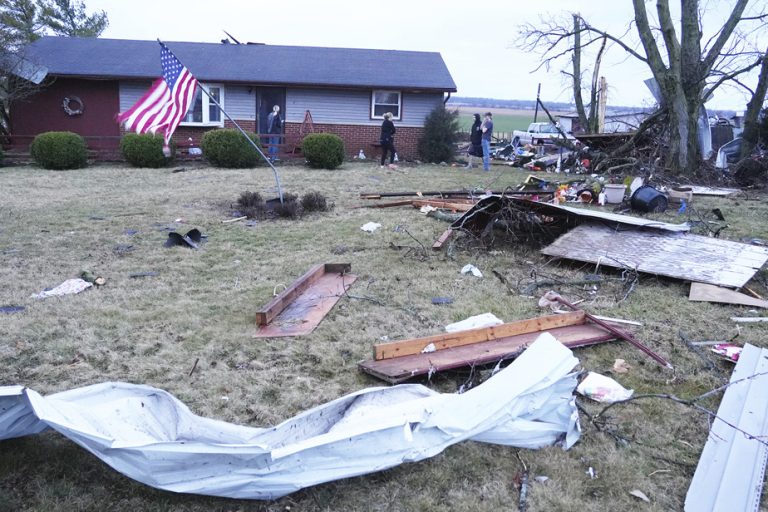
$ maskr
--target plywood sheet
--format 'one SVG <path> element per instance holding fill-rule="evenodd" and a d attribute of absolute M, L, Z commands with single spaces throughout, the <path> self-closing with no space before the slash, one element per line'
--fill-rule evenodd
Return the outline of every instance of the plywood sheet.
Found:
<path fill-rule="evenodd" d="M 635 268 L 641 272 L 738 289 L 745 285 L 768 260 L 768 249 L 741 243 L 690 234 L 665 232 L 656 230 L 644 231 L 633 230 L 623 231 L 600 225 L 584 224 L 573 229 L 542 250 L 543 254 L 620 268 Z"/>
<path fill-rule="evenodd" d="M 706 196 L 710 196 L 727 197 L 741 191 L 739 189 L 725 188 L 717 188 L 701 186 L 686 186 L 686 188 L 689 188 L 694 195 Z"/>
<path fill-rule="evenodd" d="M 427 353 L 423 353 L 388 359 L 366 361 L 359 364 L 361 370 L 391 383 L 400 383 L 417 376 L 424 375 L 434 372 L 474 365 L 494 363 L 502 359 L 512 359 L 520 354 L 542 334 L 541 332 L 531 332 L 524 334 Z M 583 324 L 557 328 L 546 331 L 567 347 L 572 348 L 607 342 L 616 337 L 597 326 L 589 324 Z"/>
<path fill-rule="evenodd" d="M 701 301 L 730 304 L 752 306 L 768 308 L 768 301 L 755 298 L 739 292 L 725 288 L 702 283 L 694 283 L 691 283 L 689 296 L 689 300 L 694 301 Z"/>
<path fill-rule="evenodd" d="M 269 337 L 299 336 L 312 332 L 357 278 L 355 274 L 325 273 L 317 278 L 299 295 L 278 314 L 269 324 L 260 326 L 254 338 Z"/>

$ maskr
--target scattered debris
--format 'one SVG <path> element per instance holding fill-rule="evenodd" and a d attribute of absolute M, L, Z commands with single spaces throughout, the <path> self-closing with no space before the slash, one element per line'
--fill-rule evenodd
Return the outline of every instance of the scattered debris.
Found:
<path fill-rule="evenodd" d="M 149 277 L 154 277 L 159 275 L 159 272 L 155 271 L 141 271 L 139 272 L 133 272 L 128 274 L 129 279 L 130 278 Z"/>
<path fill-rule="evenodd" d="M 113 252 L 118 256 L 123 256 L 128 254 L 134 251 L 135 249 L 134 245 L 130 244 L 119 244 L 113 247 Z"/>
<path fill-rule="evenodd" d="M 55 296 L 61 296 L 73 294 L 77 294 L 93 286 L 93 284 L 79 278 L 75 278 L 73 279 L 69 279 L 52 289 L 48 289 L 36 294 L 31 295 L 31 298 L 42 299 Z"/>
<path fill-rule="evenodd" d="M 362 226 L 361 225 L 361 230 L 371 233 L 378 229 L 382 227 L 381 223 L 369 222 Z"/>
<path fill-rule="evenodd" d="M 703 283 L 692 282 L 690 287 L 689 300 L 694 301 L 701 301 L 721 303 L 752 306 L 768 308 L 768 301 L 755 298 L 733 290 Z"/>
<path fill-rule="evenodd" d="M 504 322 L 493 314 L 489 312 L 478 315 L 475 315 L 464 320 L 446 325 L 445 327 L 445 331 L 450 333 L 469 330 L 470 329 L 474 329 L 492 327 L 498 325 L 504 324 Z"/>
<path fill-rule="evenodd" d="M 480 278 L 484 277 L 483 276 L 482 272 L 475 266 L 471 264 L 467 264 L 461 269 L 460 273 L 462 274 L 466 274 L 470 273 L 474 276 Z"/>
<path fill-rule="evenodd" d="M 246 220 L 248 217 L 249 216 L 241 216 L 234 218 L 220 221 L 223 223 L 232 223 L 237 222 L 242 220 Z"/>
<path fill-rule="evenodd" d="M 702 186 L 697 186 L 689 186 L 688 187 L 694 195 L 705 196 L 713 196 L 726 197 L 742 192 L 738 189 L 728 188 L 717 188 Z"/>
<path fill-rule="evenodd" d="M 351 265 L 347 263 L 326 263 L 316 265 L 308 271 L 256 313 L 256 320 L 259 327 L 254 337 L 268 337 L 299 336 L 312 332 L 358 277 L 350 273 Z"/>
<path fill-rule="evenodd" d="M 79 277 L 88 282 L 98 286 L 102 286 L 107 283 L 104 277 L 94 275 L 93 273 L 87 270 L 82 270 Z"/>
<path fill-rule="evenodd" d="M 587 324 L 584 311 L 561 315 L 552 315 L 487 327 L 412 339 L 374 344 L 374 359 L 358 364 L 361 370 L 383 380 L 394 384 L 406 381 L 414 377 L 462 367 L 498 363 L 516 358 L 533 344 L 541 333 L 548 333 L 571 349 L 607 342 L 616 339 L 615 335 L 598 326 Z M 431 344 L 436 348 L 434 352 L 422 353 L 423 349 Z"/>
<path fill-rule="evenodd" d="M 760 505 L 766 462 L 768 458 L 768 446 L 765 441 L 768 431 L 768 395 L 764 392 L 768 384 L 768 350 L 746 344 L 742 352 L 716 414 L 712 417 L 710 432 L 686 496 L 685 511 L 690 512 L 722 510 L 757 511 Z"/>
<path fill-rule="evenodd" d="M 731 317 L 730 319 L 735 322 L 740 323 L 757 323 L 768 322 L 768 317 Z"/>
<path fill-rule="evenodd" d="M 665 212 L 668 206 L 668 198 L 660 191 L 650 185 L 642 185 L 634 192 L 631 198 L 630 203 L 632 210 L 648 213 L 657 212 Z"/>
<path fill-rule="evenodd" d="M 540 475 L 535 477 L 534 476 L 534 480 L 540 483 L 544 483 L 548 481 L 549 479 L 549 477 L 548 476 Z"/>
<path fill-rule="evenodd" d="M 460 394 L 442 394 L 420 385 L 370 388 L 358 391 L 304 412 L 272 428 L 254 428 L 215 421 L 193 414 L 188 407 L 168 392 L 148 386 L 115 382 L 92 385 L 44 397 L 32 390 L 21 386 L 0 387 L 0 440 L 35 434 L 51 428 L 81 445 L 112 468 L 137 481 L 167 491 L 243 499 L 273 500 L 312 485 L 384 470 L 408 461 L 415 462 L 437 455 L 451 445 L 467 440 L 533 449 L 559 444 L 567 450 L 579 439 L 578 414 L 571 396 L 577 381 L 573 369 L 579 362 L 569 350 L 550 336 L 543 335 L 517 361 L 478 386 Z"/>
<path fill-rule="evenodd" d="M 437 305 L 443 305 L 452 304 L 454 300 L 453 299 L 452 297 L 433 297 L 432 300 L 432 304 Z"/>
<path fill-rule="evenodd" d="M 448 229 L 443 232 L 433 244 L 432 247 L 433 250 L 437 250 L 441 249 L 444 244 L 452 237 L 454 233 L 454 229 Z"/>
<path fill-rule="evenodd" d="M 612 369 L 613 373 L 628 373 L 633 367 L 627 363 L 624 359 L 617 358 L 614 363 Z"/>
<path fill-rule="evenodd" d="M 195 249 L 199 249 L 203 236 L 199 230 L 194 228 L 184 232 L 179 232 L 173 231 L 168 234 L 168 238 L 164 245 L 165 247 L 186 246 Z"/>
<path fill-rule="evenodd" d="M 639 490 L 635 489 L 636 490 L 629 491 L 629 494 L 635 497 L 640 499 L 645 502 L 650 503 L 650 499 L 648 498 L 646 494 Z"/>
<path fill-rule="evenodd" d="M 589 372 L 587 376 L 580 382 L 576 389 L 578 393 L 597 402 L 606 403 L 612 403 L 629 399 L 633 394 L 633 390 L 626 389 L 617 382 L 609 377 L 593 372 Z"/>
<path fill-rule="evenodd" d="M 12 314 L 22 312 L 25 310 L 25 306 L 4 305 L 6 306 L 0 306 L 0 313 L 8 314 Z"/>
<path fill-rule="evenodd" d="M 722 358 L 732 362 L 737 362 L 743 349 L 742 347 L 734 344 L 726 343 L 720 343 L 712 346 L 710 350 Z"/>

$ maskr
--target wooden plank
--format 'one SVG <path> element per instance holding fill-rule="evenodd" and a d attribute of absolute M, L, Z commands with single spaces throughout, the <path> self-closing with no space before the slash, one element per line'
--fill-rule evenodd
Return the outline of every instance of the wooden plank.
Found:
<path fill-rule="evenodd" d="M 690 288 L 689 301 L 701 301 L 741 305 L 768 308 L 768 301 L 758 299 L 736 291 L 708 284 L 692 282 Z"/>
<path fill-rule="evenodd" d="M 768 260 L 768 248 L 691 234 L 672 233 L 656 230 L 641 230 L 620 231 L 607 226 L 586 224 L 577 227 L 560 237 L 552 244 L 541 250 L 543 254 L 620 268 L 632 268 L 642 272 L 685 280 L 735 288 L 743 287 Z"/>
<path fill-rule="evenodd" d="M 586 320 L 584 311 L 579 311 L 560 315 L 551 315 L 507 323 L 491 327 L 473 329 L 452 333 L 446 333 L 426 337 L 382 343 L 374 345 L 374 359 L 379 360 L 402 357 L 421 353 L 426 347 L 432 345 L 436 351 L 527 333 L 535 333 L 559 327 L 583 324 Z"/>
<path fill-rule="evenodd" d="M 266 305 L 256 312 L 256 320 L 258 325 L 266 325 L 271 321 L 281 312 L 298 296 L 310 286 L 325 273 L 344 273 L 351 270 L 351 264 L 346 263 L 342 264 L 318 264 L 314 266 L 282 292 L 276 296 Z"/>
<path fill-rule="evenodd" d="M 384 208 L 404 206 L 411 205 L 413 201 L 409 200 L 403 200 L 399 201 L 396 201 L 380 203 L 368 205 L 363 205 L 352 207 L 355 208 Z"/>
<path fill-rule="evenodd" d="M 363 371 L 393 384 L 403 382 L 417 376 L 473 365 L 480 365 L 494 363 L 503 359 L 511 359 L 516 357 L 536 340 L 542 332 L 530 332 L 473 344 L 455 347 L 430 353 L 416 354 L 382 360 L 371 360 L 360 363 L 359 368 Z M 581 324 L 553 328 L 547 331 L 562 343 L 570 348 L 574 348 L 603 343 L 615 339 L 614 335 L 595 325 L 589 324 Z"/>
<path fill-rule="evenodd" d="M 730 319 L 735 322 L 740 323 L 759 323 L 768 322 L 768 317 L 731 317 Z"/>
<path fill-rule="evenodd" d="M 437 250 L 441 249 L 444 244 L 454 235 L 454 230 L 450 228 L 441 234 L 438 238 L 433 244 L 432 249 Z"/>
<path fill-rule="evenodd" d="M 431 200 L 413 200 L 412 205 L 416 208 L 420 208 L 424 206 L 431 206 L 435 208 L 447 209 L 458 212 L 465 212 L 473 208 L 475 202 L 461 202 L 453 201 Z"/>
<path fill-rule="evenodd" d="M 325 272 L 316 279 L 267 325 L 261 325 L 254 336 L 255 338 L 272 337 L 297 336 L 307 334 L 314 330 L 357 278 L 354 274 L 335 272 Z"/>

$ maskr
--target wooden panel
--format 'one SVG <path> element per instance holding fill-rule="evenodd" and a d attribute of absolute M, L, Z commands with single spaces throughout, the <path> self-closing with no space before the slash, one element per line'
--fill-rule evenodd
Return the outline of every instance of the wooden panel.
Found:
<path fill-rule="evenodd" d="M 454 233 L 453 229 L 449 228 L 441 234 L 438 238 L 433 244 L 432 249 L 437 250 L 441 249 L 444 244 L 452 237 Z"/>
<path fill-rule="evenodd" d="M 539 337 L 542 332 L 530 332 L 489 341 L 456 347 L 429 353 L 412 355 L 382 360 L 371 360 L 358 364 L 361 370 L 391 383 L 399 383 L 420 375 L 467 366 L 494 363 L 502 359 L 510 359 L 516 357 Z M 616 337 L 597 326 L 589 324 L 581 324 L 554 328 L 547 331 L 559 341 L 570 348 L 586 346 L 606 342 Z"/>
<path fill-rule="evenodd" d="M 585 314 L 582 310 L 558 315 L 552 315 L 518 321 L 485 328 L 480 328 L 452 333 L 447 333 L 420 338 L 396 341 L 374 345 L 374 360 L 380 360 L 394 358 L 416 354 L 420 354 L 431 343 L 436 351 L 527 333 L 535 333 L 559 327 L 583 324 L 585 320 Z"/>
<path fill-rule="evenodd" d="M 453 211 L 462 212 L 466 212 L 473 208 L 474 204 L 474 201 L 468 200 L 461 200 L 457 199 L 448 201 L 444 200 L 416 200 L 412 201 L 412 205 L 416 208 L 420 208 L 424 206 L 431 206 L 435 208 L 449 209 Z"/>
<path fill-rule="evenodd" d="M 664 232 L 655 230 L 647 231 L 620 231 L 605 226 L 591 225 L 582 225 L 573 229 L 542 250 L 543 254 L 620 268 L 624 267 L 635 268 L 639 271 L 669 277 L 735 288 L 743 287 L 768 260 L 768 249 L 741 243 L 690 234 Z"/>
<path fill-rule="evenodd" d="M 259 325 L 265 325 L 270 322 L 294 300 L 307 289 L 325 273 L 340 273 L 347 272 L 352 269 L 350 264 L 318 264 L 313 267 L 293 283 L 285 290 L 277 296 L 260 310 L 256 312 L 256 320 Z"/>
<path fill-rule="evenodd" d="M 736 291 L 707 284 L 693 282 L 691 285 L 689 296 L 689 300 L 694 301 L 703 301 L 719 303 L 753 306 L 768 308 L 768 301 L 755 298 Z"/>
<path fill-rule="evenodd" d="M 260 326 L 254 338 L 270 337 L 297 336 L 307 334 L 314 330 L 357 278 L 355 275 L 338 272 L 321 272 L 316 278 L 267 325 Z"/>

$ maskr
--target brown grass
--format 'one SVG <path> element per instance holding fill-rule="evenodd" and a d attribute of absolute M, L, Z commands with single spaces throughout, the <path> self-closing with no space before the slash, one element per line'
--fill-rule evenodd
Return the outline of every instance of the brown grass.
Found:
<path fill-rule="evenodd" d="M 500 245 L 491 249 L 453 247 L 424 259 L 419 251 L 390 246 L 419 246 L 400 226 L 427 247 L 447 226 L 410 208 L 357 209 L 359 192 L 496 187 L 518 184 L 526 174 L 499 166 L 489 173 L 442 166 L 400 167 L 399 171 L 383 170 L 374 164 L 348 163 L 334 172 L 291 166 L 279 168 L 286 192 L 300 194 L 315 189 L 336 204 L 332 212 L 307 214 L 300 220 L 261 220 L 250 226 L 242 222 L 224 224 L 243 190 L 258 192 L 266 199 L 277 196 L 269 169 L 229 170 L 200 167 L 185 173 L 101 166 L 63 173 L 20 167 L 0 169 L 0 255 L 0 304 L 25 305 L 25 313 L 0 316 L 0 384 L 23 384 L 45 394 L 99 382 L 119 380 L 158 386 L 176 395 L 199 415 L 255 426 L 268 426 L 346 393 L 382 383 L 357 371 L 356 363 L 370 356 L 372 344 L 385 337 L 396 339 L 438 333 L 444 325 L 487 310 L 508 321 L 540 315 L 534 299 L 510 293 L 490 271 L 495 268 L 516 287 L 530 284 L 532 270 L 576 280 L 595 268 L 563 262 L 549 262 L 532 249 Z M 513 448 L 464 442 L 429 460 L 362 477 L 321 485 L 270 503 L 217 499 L 157 491 L 123 477 L 57 434 L 0 442 L 0 511 L 33 510 L 418 510 L 515 510 L 518 496 L 512 480 L 521 469 Z M 673 403 L 654 401 L 614 408 L 611 417 L 623 444 L 584 421 L 584 438 L 568 452 L 555 448 L 520 453 L 535 475 L 549 476 L 547 483 L 531 483 L 530 510 L 679 510 L 707 433 L 707 418 Z M 675 372 L 665 371 L 628 344 L 614 343 L 575 351 L 585 369 L 609 373 L 615 357 L 625 358 L 634 368 L 617 379 L 640 392 L 667 392 L 690 397 L 723 383 L 732 367 L 714 360 L 714 371 L 678 339 L 679 328 L 693 339 L 725 339 L 738 332 L 728 316 L 746 314 L 746 308 L 687 302 L 687 284 L 644 275 L 629 300 L 617 305 L 618 284 L 606 284 L 593 297 L 577 286 L 560 290 L 573 300 L 583 295 L 591 312 L 645 322 L 636 336 L 676 364 Z M 373 300 L 342 299 L 313 334 L 301 338 L 253 339 L 255 309 L 269 301 L 276 286 L 287 285 L 315 263 L 348 261 L 359 278 L 350 293 Z M 697 200 L 697 209 L 721 207 L 731 227 L 722 236 L 735 239 L 747 236 L 768 239 L 766 201 L 745 198 Z M 107 278 L 106 286 L 74 296 L 35 301 L 28 296 L 78 274 L 84 269 Z M 169 227 L 196 227 L 209 237 L 201 250 L 162 247 Z M 466 373 L 436 375 L 430 385 L 442 391 L 454 391 L 467 377 Z M 765 346 L 766 326 L 744 326 L 739 341 Z M 459 275 L 459 268 L 472 262 L 487 275 L 482 279 Z M 628 495 L 629 490 L 640 489 L 652 499 L 649 506 Z M 384 226 L 370 235 L 358 228 L 371 220 Z M 130 271 L 159 271 L 158 277 L 128 278 Z M 452 296 L 453 305 L 431 305 L 433 296 Z M 135 250 L 121 255 L 112 250 L 119 244 L 132 244 Z M 599 477 L 591 481 L 584 471 L 593 466 Z"/>

